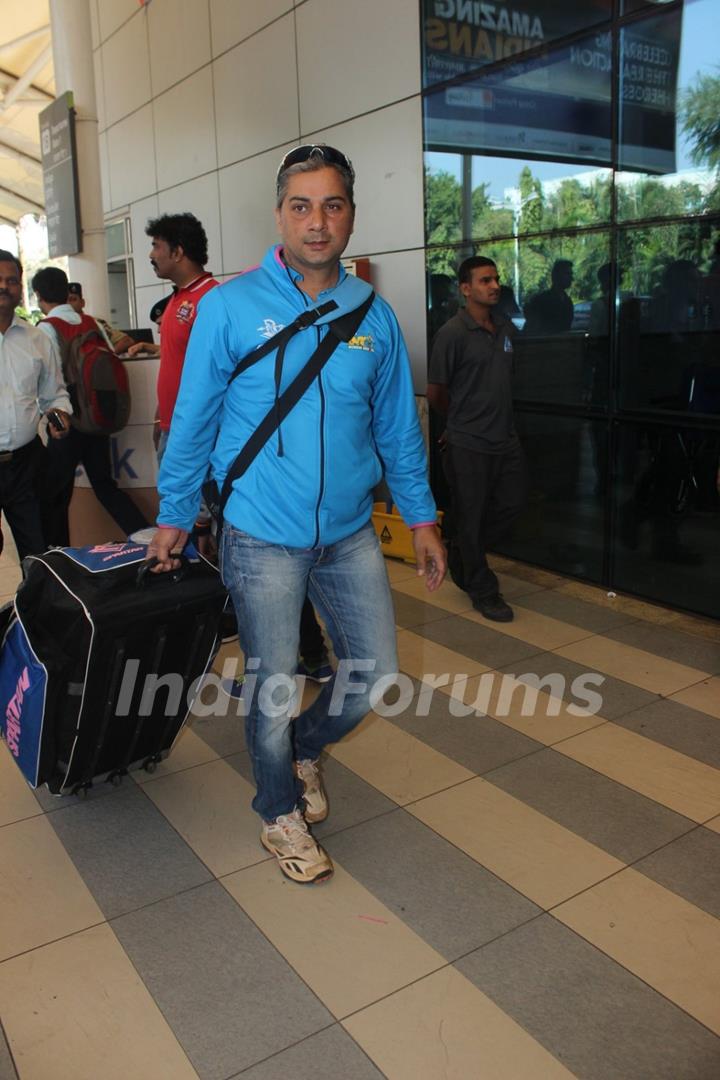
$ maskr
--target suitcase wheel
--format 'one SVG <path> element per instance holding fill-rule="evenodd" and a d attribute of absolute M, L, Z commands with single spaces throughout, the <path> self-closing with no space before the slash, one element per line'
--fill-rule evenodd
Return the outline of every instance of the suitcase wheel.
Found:
<path fill-rule="evenodd" d="M 145 771 L 151 774 L 155 772 L 157 768 L 157 758 L 149 758 L 145 763 L 143 767 Z"/>
<path fill-rule="evenodd" d="M 121 785 L 123 776 L 123 772 L 119 771 L 118 772 L 112 773 L 108 775 L 107 780 L 109 782 L 115 787 L 119 787 Z"/>

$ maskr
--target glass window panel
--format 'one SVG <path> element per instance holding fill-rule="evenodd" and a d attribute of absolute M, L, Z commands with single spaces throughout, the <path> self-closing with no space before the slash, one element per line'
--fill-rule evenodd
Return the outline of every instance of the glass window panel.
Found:
<path fill-rule="evenodd" d="M 522 323 L 515 347 L 515 369 L 514 396 L 519 400 L 603 407 L 608 401 L 609 312 L 609 292 L 611 284 L 610 243 L 608 233 L 590 233 L 559 237 L 546 237 L 519 242 L 515 270 L 517 274 L 515 293 L 518 299 Z"/>
<path fill-rule="evenodd" d="M 603 472 L 606 468 L 606 425 L 584 419 L 516 411 L 516 426 L 525 452 L 529 476 L 529 494 L 526 509 L 512 536 L 497 549 L 505 555 L 596 581 L 600 580 L 602 568 L 604 513 L 602 496 Z"/>
<path fill-rule="evenodd" d="M 112 259 L 126 254 L 126 244 L 125 221 L 118 221 L 107 225 L 105 230 L 107 259 Z"/>
<path fill-rule="evenodd" d="M 503 290 L 502 308 L 518 330 L 514 343 L 514 396 L 518 401 L 605 407 L 608 399 L 610 253 L 609 233 L 602 232 L 512 241 L 488 241 L 465 247 L 429 249 L 426 257 L 428 288 L 428 326 L 430 342 L 443 324 L 456 313 L 460 301 L 456 271 L 464 258 L 479 253 L 496 261 Z"/>
<path fill-rule="evenodd" d="M 718 0 L 689 0 L 683 5 L 632 24 L 621 31 L 619 168 L 618 179 L 618 220 L 701 213 L 720 209 L 720 183 L 717 166 L 720 162 L 720 74 L 717 43 Z"/>
<path fill-rule="evenodd" d="M 506 3 L 480 3 L 476 0 L 421 0 L 423 76 L 425 86 L 457 77 L 475 69 L 590 27 L 610 17 L 613 0 L 595 0 L 591 3 L 579 3 L 575 0 L 529 0 Z"/>
<path fill-rule="evenodd" d="M 618 426 L 614 458 L 612 493 L 615 505 L 614 580 L 616 587 L 717 617 L 717 598 L 720 593 L 720 562 L 717 557 L 717 515 L 720 508 L 716 487 L 720 438 L 717 428 L 688 430 L 651 424 L 622 423 Z"/>
<path fill-rule="evenodd" d="M 623 230 L 618 245 L 619 292 L 616 298 L 620 373 L 620 403 L 622 408 L 662 410 L 714 416 L 720 415 L 720 230 L 704 224 L 686 223 Z"/>
<path fill-rule="evenodd" d="M 671 3 L 676 2 L 676 0 L 620 0 L 619 5 L 619 13 L 623 15 L 645 10 L 652 9 L 656 10 Z M 693 2 L 693 0 L 679 0 L 679 4 Z"/>
<path fill-rule="evenodd" d="M 612 203 L 612 172 L 608 169 L 591 169 L 566 162 L 535 161 L 475 154 L 457 154 L 426 152 L 425 157 L 426 232 L 429 243 L 458 243 L 465 240 L 511 237 L 523 233 L 573 228 L 605 223 L 610 219 Z"/>
<path fill-rule="evenodd" d="M 425 146 L 427 150 L 442 152 L 492 151 L 550 160 L 564 159 L 609 166 L 611 159 L 611 82 L 612 60 L 610 32 L 575 42 L 571 45 L 547 50 L 541 56 L 515 62 L 459 84 L 437 90 L 424 98 Z"/>

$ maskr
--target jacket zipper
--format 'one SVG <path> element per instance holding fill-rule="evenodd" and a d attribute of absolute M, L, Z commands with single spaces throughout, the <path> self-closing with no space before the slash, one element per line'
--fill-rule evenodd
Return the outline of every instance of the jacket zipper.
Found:
<path fill-rule="evenodd" d="M 324 428 L 325 406 L 325 398 L 322 377 L 322 371 L 318 375 L 318 382 L 321 408 L 320 413 L 320 479 L 318 497 L 316 505 L 315 522 L 316 527 L 315 536 L 313 547 L 318 547 L 320 538 L 320 525 L 319 516 L 320 508 L 324 492 Z M 317 339 L 318 346 L 320 343 L 321 336 L 319 327 L 316 327 Z"/>
<path fill-rule="evenodd" d="M 315 537 L 312 547 L 318 547 L 320 536 L 320 528 L 319 513 L 324 491 L 324 432 L 325 398 L 322 380 L 322 373 L 318 373 L 318 382 L 321 408 L 320 415 L 320 428 L 319 432 L 320 442 L 320 479 L 315 511 Z M 302 297 L 307 310 L 309 306 L 308 296 L 297 285 L 288 268 L 286 268 L 289 279 L 294 287 Z M 321 343 L 321 332 L 319 327 L 315 327 L 317 338 L 317 346 Z"/>

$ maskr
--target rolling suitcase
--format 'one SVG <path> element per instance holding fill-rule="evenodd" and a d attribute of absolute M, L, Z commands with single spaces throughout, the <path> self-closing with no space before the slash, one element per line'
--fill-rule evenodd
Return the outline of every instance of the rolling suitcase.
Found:
<path fill-rule="evenodd" d="M 158 575 L 146 573 L 145 545 L 127 543 L 53 550 L 24 560 L 25 577 L 12 604 L 3 610 L 3 643 L 0 655 L 0 728 L 16 761 L 32 788 L 46 783 L 54 794 L 83 792 L 100 776 L 116 781 L 132 767 L 142 765 L 151 771 L 168 752 L 183 726 L 218 646 L 218 629 L 228 597 L 216 569 L 189 547 L 180 571 Z"/>

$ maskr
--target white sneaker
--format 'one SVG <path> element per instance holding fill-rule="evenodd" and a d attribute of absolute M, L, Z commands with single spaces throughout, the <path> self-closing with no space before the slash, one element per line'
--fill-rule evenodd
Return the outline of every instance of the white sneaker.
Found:
<path fill-rule="evenodd" d="M 311 824 L 317 823 L 326 819 L 328 815 L 328 803 L 319 769 L 319 759 L 314 760 L 307 759 L 293 763 L 296 775 L 301 781 L 304 787 L 303 796 L 305 807 L 304 815 L 305 821 Z"/>
<path fill-rule="evenodd" d="M 295 808 L 291 814 L 278 816 L 273 822 L 264 822 L 261 834 L 261 842 L 265 848 L 277 857 L 282 872 L 293 881 L 301 883 L 318 883 L 328 879 L 333 873 L 333 865 L 328 855 L 313 838 L 299 809 Z"/>

